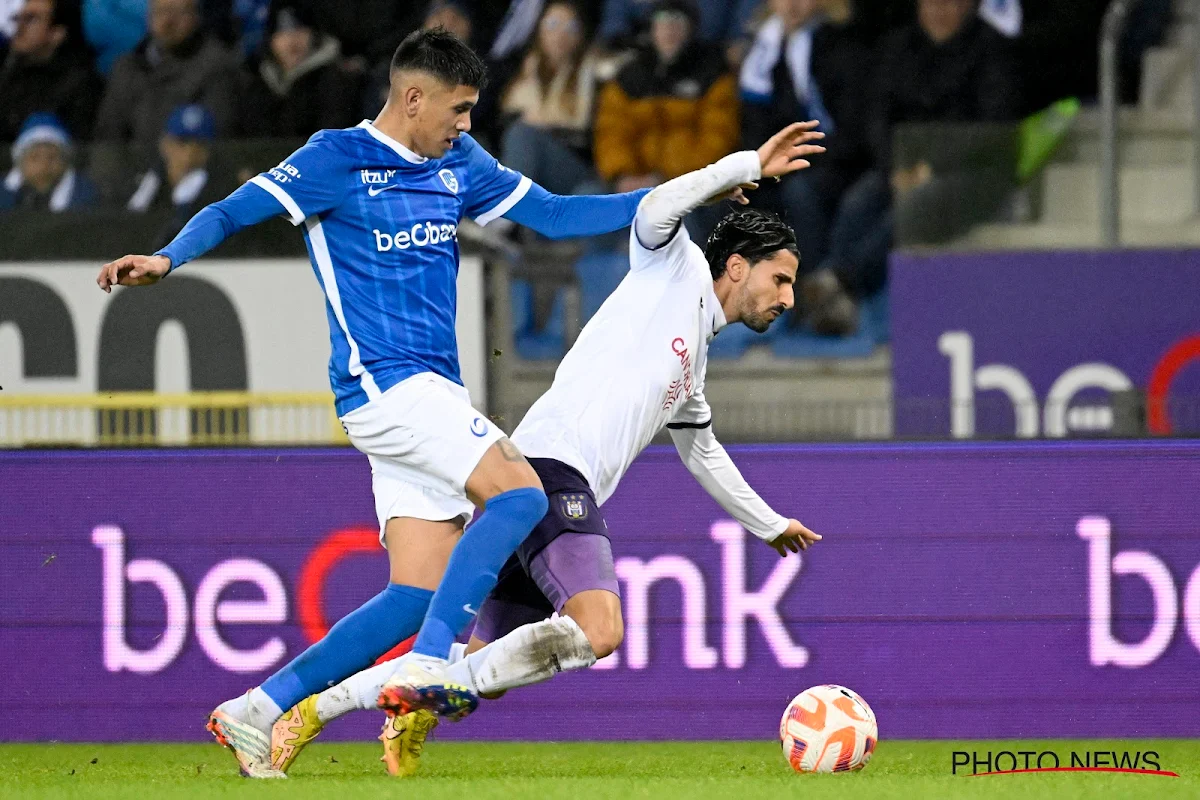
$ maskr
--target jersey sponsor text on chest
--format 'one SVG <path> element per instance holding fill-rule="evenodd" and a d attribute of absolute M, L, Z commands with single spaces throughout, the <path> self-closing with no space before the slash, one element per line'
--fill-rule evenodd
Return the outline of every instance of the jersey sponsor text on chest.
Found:
<path fill-rule="evenodd" d="M 680 337 L 676 337 L 671 344 L 672 351 L 679 359 L 682 369 L 682 374 L 680 378 L 673 381 L 669 386 L 663 405 L 663 410 L 669 410 L 679 399 L 691 396 L 693 388 L 692 360 L 685 341 Z"/>
<path fill-rule="evenodd" d="M 423 223 L 417 223 L 407 230 L 402 230 L 392 234 L 376 229 L 372 231 L 375 237 L 377 252 L 387 252 L 394 248 L 403 250 L 413 246 L 422 247 L 452 241 L 457 241 L 457 226 L 453 224 L 437 224 L 427 221 Z"/>

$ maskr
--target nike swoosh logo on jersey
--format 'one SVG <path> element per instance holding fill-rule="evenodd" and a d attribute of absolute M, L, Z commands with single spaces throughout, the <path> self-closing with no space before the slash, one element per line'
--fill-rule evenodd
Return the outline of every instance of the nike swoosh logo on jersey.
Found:
<path fill-rule="evenodd" d="M 463 609 L 468 613 L 472 615 L 477 615 L 477 611 L 471 608 L 470 604 L 464 604 Z"/>
<path fill-rule="evenodd" d="M 390 185 L 378 188 L 372 186 L 368 188 L 368 194 L 371 198 L 383 192 L 391 189 L 398 188 L 401 184 L 392 184 Z"/>

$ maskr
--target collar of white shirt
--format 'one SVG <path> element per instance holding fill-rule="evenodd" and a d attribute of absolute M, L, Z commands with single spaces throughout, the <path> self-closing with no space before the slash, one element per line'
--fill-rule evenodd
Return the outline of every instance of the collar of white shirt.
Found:
<path fill-rule="evenodd" d="M 721 329 L 727 325 L 727 321 L 719 300 L 716 295 L 711 282 L 707 283 L 705 295 L 705 300 L 709 308 L 708 312 L 711 335 L 715 336 Z"/>

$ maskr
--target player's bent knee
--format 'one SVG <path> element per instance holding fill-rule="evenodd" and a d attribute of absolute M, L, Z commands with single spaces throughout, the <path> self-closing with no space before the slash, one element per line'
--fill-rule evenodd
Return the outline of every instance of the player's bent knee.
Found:
<path fill-rule="evenodd" d="M 511 441 L 506 438 L 497 441 L 488 449 L 467 480 L 465 487 L 468 495 L 474 501 L 489 502 L 493 497 L 515 489 L 530 488 L 543 489 L 540 478 L 524 457 Z"/>
<path fill-rule="evenodd" d="M 548 500 L 546 494 L 541 488 L 526 487 L 507 491 L 492 498 L 488 501 L 486 509 L 490 510 L 503 506 L 505 514 L 509 515 L 532 528 L 544 517 L 548 509 Z"/>

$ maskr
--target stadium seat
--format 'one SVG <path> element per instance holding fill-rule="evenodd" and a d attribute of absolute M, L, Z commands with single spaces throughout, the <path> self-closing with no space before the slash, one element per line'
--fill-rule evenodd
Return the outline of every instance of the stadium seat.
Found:
<path fill-rule="evenodd" d="M 890 339 L 890 310 L 889 295 L 886 287 L 872 296 L 865 299 L 860 307 L 864 327 L 872 333 L 876 344 L 886 344 Z"/>
<path fill-rule="evenodd" d="M 513 321 L 514 343 L 518 354 L 522 359 L 535 360 L 560 359 L 565 353 L 565 299 L 562 289 L 556 292 L 550 314 L 544 325 L 539 330 L 534 312 L 534 290 L 531 282 L 517 279 L 510 284 Z"/>
<path fill-rule="evenodd" d="M 870 355 L 877 346 L 888 341 L 888 302 L 886 289 L 863 301 L 860 307 L 860 321 L 859 328 L 854 335 L 847 337 L 833 337 L 819 335 L 805 328 L 781 330 L 772 342 L 772 352 L 779 358 L 818 358 L 823 359 L 864 357 Z"/>
<path fill-rule="evenodd" d="M 586 324 L 625 276 L 628 271 L 628 255 L 618 252 L 603 251 L 586 254 L 577 261 L 574 268 L 579 281 L 581 293 L 581 323 Z"/>
<path fill-rule="evenodd" d="M 726 327 L 714 338 L 709 348 L 709 358 L 713 360 L 734 360 L 740 358 L 753 346 L 766 343 L 778 333 L 774 325 L 765 334 L 759 334 L 741 324 L 733 324 Z"/>

